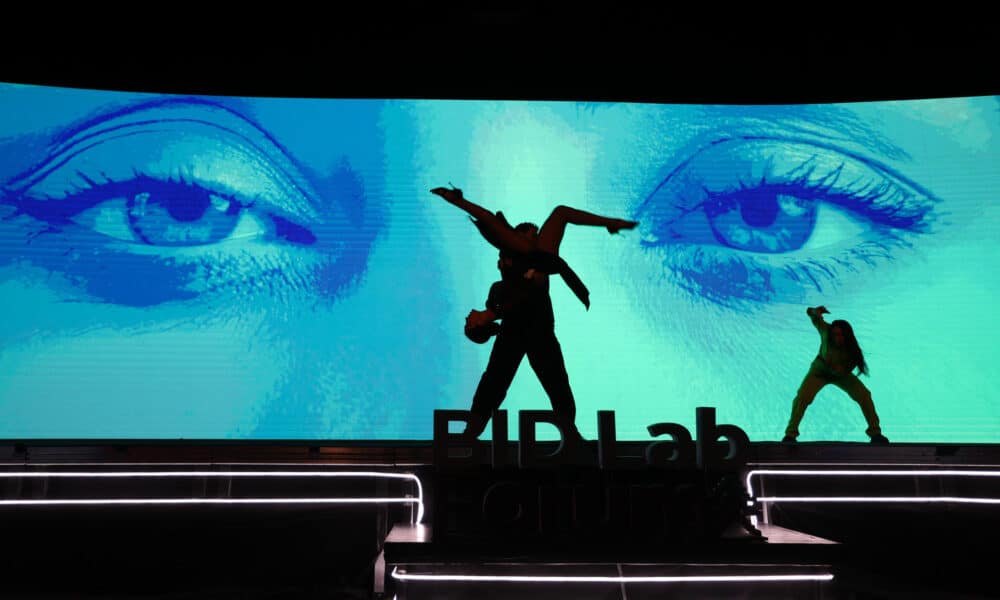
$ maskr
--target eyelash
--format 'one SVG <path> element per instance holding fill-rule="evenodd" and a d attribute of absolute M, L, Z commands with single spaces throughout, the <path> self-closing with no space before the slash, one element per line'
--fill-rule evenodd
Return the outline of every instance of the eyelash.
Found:
<path fill-rule="evenodd" d="M 163 180 L 137 173 L 133 179 L 126 181 L 115 181 L 105 176 L 105 182 L 97 182 L 78 172 L 80 179 L 86 183 L 59 200 L 33 198 L 21 196 L 8 201 L 21 212 L 50 225 L 75 224 L 72 218 L 113 198 L 124 197 L 130 202 L 141 192 L 165 193 L 168 198 L 178 194 L 211 196 L 222 199 L 228 203 L 225 214 L 236 218 L 256 205 L 256 201 L 242 201 L 229 194 L 216 193 L 200 184 L 189 181 L 182 175 Z M 264 212 L 261 216 L 267 217 L 273 237 L 296 245 L 312 245 L 316 240 L 315 235 L 307 228 L 270 212 Z M 143 241 L 139 242 L 150 246 L 179 247 L 175 245 L 152 243 L 137 231 L 132 231 Z"/>
<path fill-rule="evenodd" d="M 202 193 L 213 193 L 199 185 L 189 182 L 182 177 L 161 180 L 136 173 L 135 178 L 128 181 L 115 181 L 109 178 L 102 182 L 96 182 L 88 178 L 82 173 L 77 174 L 86 183 L 86 187 L 79 188 L 68 193 L 61 199 L 44 199 L 21 196 L 16 202 L 27 214 L 45 221 L 69 221 L 75 216 L 112 198 L 134 196 L 128 189 L 144 186 L 164 188 L 169 187 L 179 190 L 186 190 Z M 245 204 L 228 195 L 216 194 L 236 203 L 243 209 L 252 206 L 253 202 Z"/>
<path fill-rule="evenodd" d="M 82 183 L 61 199 L 33 198 L 25 194 L 7 193 L 0 195 L 0 203 L 13 209 L 3 220 L 15 219 L 20 214 L 32 219 L 18 225 L 25 235 L 25 244 L 32 245 L 35 239 L 41 240 L 41 246 L 29 253 L 50 270 L 63 272 L 88 294 L 119 304 L 135 306 L 150 306 L 164 301 L 190 299 L 202 295 L 224 293 L 242 295 L 264 291 L 274 298 L 283 298 L 307 287 L 307 266 L 313 259 L 300 256 L 297 268 L 290 269 L 281 262 L 286 259 L 256 252 L 223 250 L 216 244 L 183 247 L 150 244 L 146 242 L 125 240 L 96 231 L 73 220 L 85 211 L 122 196 L 124 192 L 150 186 L 200 194 L 213 193 L 200 184 L 187 181 L 181 176 L 165 181 L 137 174 L 133 181 L 117 182 L 105 177 L 103 182 L 91 180 L 80 174 Z M 306 246 L 316 240 L 310 231 L 277 215 L 266 214 L 273 223 L 271 237 L 286 239 Z M 110 268 L 146 274 L 146 294 L 124 291 L 118 284 L 132 277 L 111 275 Z M 256 203 L 227 198 L 232 203 L 233 217 L 239 219 L 240 215 Z M 152 249 L 153 253 L 136 255 L 113 241 Z M 180 259 L 171 258 L 175 252 L 190 249 L 197 249 Z M 312 237 L 302 243 L 302 231 Z M 95 279 L 85 274 L 100 273 Z"/>
<path fill-rule="evenodd" d="M 801 274 L 814 287 L 817 292 L 823 292 L 822 278 L 834 284 L 843 270 L 858 271 L 853 265 L 839 258 L 819 259 L 810 259 L 809 264 L 788 265 L 784 267 L 785 272 L 790 274 L 801 280 L 795 273 Z M 884 241 L 867 241 L 847 251 L 853 258 L 871 267 L 877 266 L 876 258 L 887 262 L 894 260 L 891 254 L 892 248 L 909 247 L 909 244 L 897 236 L 890 235 Z"/>
<path fill-rule="evenodd" d="M 832 191 L 828 188 L 812 186 L 804 181 L 799 183 L 770 183 L 763 179 L 755 186 L 747 186 L 741 183 L 738 191 L 716 193 L 706 192 L 709 198 L 693 206 L 690 210 L 707 210 L 717 206 L 725 206 L 739 203 L 739 194 L 750 190 L 759 193 L 785 194 L 802 200 L 823 202 L 844 207 L 877 223 L 897 228 L 915 230 L 927 227 L 922 214 L 905 214 L 913 209 L 906 207 L 905 200 L 887 201 L 886 196 L 891 187 L 887 184 L 880 190 L 864 189 L 850 192 Z M 903 193 L 895 190 L 895 194 L 899 195 Z"/>
<path fill-rule="evenodd" d="M 827 185 L 810 184 L 811 169 L 799 178 L 778 186 L 799 194 L 805 193 L 807 199 L 819 200 L 849 208 L 875 221 L 880 219 L 882 224 L 897 228 L 914 230 L 926 227 L 928 223 L 925 217 L 929 211 L 918 205 L 910 205 L 911 196 L 901 188 L 887 181 L 871 181 L 857 189 L 834 189 L 834 184 L 842 169 L 842 166 L 824 178 L 832 181 Z"/>

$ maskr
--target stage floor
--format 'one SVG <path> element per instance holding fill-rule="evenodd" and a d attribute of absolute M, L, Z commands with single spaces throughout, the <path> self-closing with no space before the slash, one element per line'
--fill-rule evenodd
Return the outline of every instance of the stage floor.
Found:
<path fill-rule="evenodd" d="M 453 549 L 435 543 L 431 516 L 436 471 L 430 442 L 343 444 L 308 442 L 37 442 L 0 445 L 0 523 L 8 539 L 0 558 L 23 582 L 6 586 L 23 598 L 67 597 L 67 590 L 91 590 L 90 597 L 127 598 L 135 586 L 154 586 L 158 597 L 272 597 L 262 592 L 294 589 L 290 597 L 330 597 L 344 590 L 384 591 L 386 599 L 476 597 L 616 598 L 677 597 L 856 598 L 860 597 L 955 598 L 992 597 L 992 553 L 981 551 L 971 535 L 1000 529 L 1000 445 L 826 443 L 752 442 L 741 476 L 749 495 L 748 511 L 764 540 L 735 539 L 715 546 L 598 548 L 490 543 Z M 65 576 L 40 581 L 26 574 L 38 563 Z M 619 443 L 620 455 L 640 459 L 647 443 Z M 713 577 L 728 567 L 736 581 L 688 581 L 686 577 Z M 750 584 L 739 577 L 802 576 Z M 445 583 L 425 576 L 486 578 Z M 534 580 L 514 582 L 498 578 L 525 576 Z"/>

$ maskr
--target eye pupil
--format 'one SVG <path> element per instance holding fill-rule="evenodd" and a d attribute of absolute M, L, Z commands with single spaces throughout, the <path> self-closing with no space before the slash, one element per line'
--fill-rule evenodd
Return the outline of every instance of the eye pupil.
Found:
<path fill-rule="evenodd" d="M 209 194 L 203 191 L 185 190 L 179 193 L 173 193 L 161 194 L 159 198 L 153 198 L 153 201 L 164 207 L 169 215 L 175 220 L 183 222 L 192 222 L 201 219 L 210 205 Z"/>
<path fill-rule="evenodd" d="M 740 203 L 740 214 L 745 223 L 753 227 L 768 227 L 774 224 L 777 218 L 779 207 L 775 193 L 764 191 L 748 191 L 743 194 Z"/>

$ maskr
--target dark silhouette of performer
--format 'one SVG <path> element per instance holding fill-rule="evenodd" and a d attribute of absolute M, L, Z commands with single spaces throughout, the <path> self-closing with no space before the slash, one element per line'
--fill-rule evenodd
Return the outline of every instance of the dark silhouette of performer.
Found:
<path fill-rule="evenodd" d="M 818 392 L 827 384 L 832 384 L 847 392 L 852 399 L 859 404 L 868 426 L 866 430 L 872 443 L 885 444 L 890 441 L 881 433 L 879 420 L 869 390 L 853 372 L 857 368 L 860 374 L 868 375 L 868 368 L 851 326 L 846 320 L 835 320 L 827 325 L 822 315 L 830 312 L 823 306 L 807 308 L 807 314 L 820 334 L 821 340 L 819 352 L 800 386 L 793 402 L 792 411 L 782 442 L 795 442 L 799 432 L 798 428 L 806 409 L 812 402 Z"/>
<path fill-rule="evenodd" d="M 466 319 L 465 334 L 474 341 L 481 344 L 496 335 L 489 361 L 474 395 L 471 410 L 473 417 L 466 429 L 466 435 L 477 437 L 482 433 L 491 415 L 502 403 L 525 354 L 550 400 L 553 411 L 571 423 L 570 443 L 583 440 L 575 426 L 576 407 L 559 343 L 554 333 L 554 317 L 549 291 L 549 274 L 558 272 L 585 306 L 589 308 L 589 292 L 572 270 L 557 254 L 567 224 L 601 226 L 613 234 L 621 230 L 635 228 L 637 222 L 600 216 L 566 206 L 555 207 L 540 229 L 530 222 L 511 227 L 501 212 L 494 213 L 465 199 L 459 189 L 437 188 L 430 191 L 470 214 L 485 239 L 500 250 L 498 265 L 502 279 L 491 286 L 484 311 L 472 310 Z"/>

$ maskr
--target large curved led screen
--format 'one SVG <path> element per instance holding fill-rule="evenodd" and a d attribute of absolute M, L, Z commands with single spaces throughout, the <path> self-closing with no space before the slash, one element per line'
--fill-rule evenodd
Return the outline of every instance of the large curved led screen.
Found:
<path fill-rule="evenodd" d="M 649 423 L 677 422 L 693 430 L 696 406 L 716 406 L 718 421 L 739 425 L 754 441 L 782 439 L 797 392 L 821 344 L 805 308 L 820 305 L 851 324 L 870 371 L 859 379 L 869 391 L 884 432 L 893 442 L 1000 442 L 1000 406 L 995 397 L 996 302 L 1000 295 L 1000 103 L 993 97 L 815 105 L 753 106 L 501 101 L 427 101 L 187 97 L 0 84 L 0 439 L 430 439 L 433 409 L 468 409 L 494 343 L 474 344 L 462 334 L 467 314 L 483 309 L 498 272 L 498 256 L 463 211 L 428 190 L 455 185 L 468 200 L 517 222 L 544 223 L 557 205 L 640 224 L 612 235 L 604 226 L 568 225 L 558 252 L 590 291 L 588 311 L 558 275 L 549 276 L 555 326 L 584 437 L 596 437 L 596 410 L 615 410 L 619 439 L 647 440 Z M 844 389 L 827 384 L 804 415 L 799 440 L 865 441 L 866 416 Z M 546 392 L 524 359 L 502 406 L 509 411 L 551 408 Z"/>

